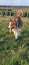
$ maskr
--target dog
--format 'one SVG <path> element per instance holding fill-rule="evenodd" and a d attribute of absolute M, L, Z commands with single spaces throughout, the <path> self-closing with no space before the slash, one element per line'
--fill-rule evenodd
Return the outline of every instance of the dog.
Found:
<path fill-rule="evenodd" d="M 21 34 L 21 28 L 16 28 L 16 23 L 15 22 L 11 22 L 10 20 L 8 28 L 9 28 L 9 30 L 10 34 L 12 31 L 14 33 L 15 39 L 19 39 L 18 38 Z"/>

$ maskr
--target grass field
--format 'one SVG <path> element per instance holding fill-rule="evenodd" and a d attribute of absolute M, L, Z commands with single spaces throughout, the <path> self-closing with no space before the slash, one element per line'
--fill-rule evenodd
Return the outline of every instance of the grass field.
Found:
<path fill-rule="evenodd" d="M 0 65 L 29 65 L 29 18 L 22 18 L 23 24 L 21 32 L 21 36 L 16 40 L 15 39 L 13 33 L 9 33 L 8 28 L 8 26 L 10 19 L 9 17 L 0 17 Z"/>

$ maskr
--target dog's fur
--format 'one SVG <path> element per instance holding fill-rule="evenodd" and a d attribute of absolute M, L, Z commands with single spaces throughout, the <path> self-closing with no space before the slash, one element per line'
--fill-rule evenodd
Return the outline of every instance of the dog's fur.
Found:
<path fill-rule="evenodd" d="M 21 29 L 12 29 L 12 30 L 14 34 L 16 40 L 20 35 L 21 33 Z"/>
<path fill-rule="evenodd" d="M 21 33 L 21 28 L 13 28 L 12 31 L 14 34 L 16 40 L 20 35 Z M 9 28 L 9 32 L 10 32 L 11 26 L 10 24 L 8 27 Z"/>

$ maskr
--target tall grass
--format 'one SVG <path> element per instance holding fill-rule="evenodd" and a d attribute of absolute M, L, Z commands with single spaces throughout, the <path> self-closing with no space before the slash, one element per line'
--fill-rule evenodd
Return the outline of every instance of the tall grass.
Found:
<path fill-rule="evenodd" d="M 25 18 L 22 18 L 23 24 L 22 28 L 21 35 L 16 41 L 12 32 L 11 35 L 8 30 L 8 28 L 9 20 L 0 20 L 0 65 L 29 65 L 29 19 Z"/>

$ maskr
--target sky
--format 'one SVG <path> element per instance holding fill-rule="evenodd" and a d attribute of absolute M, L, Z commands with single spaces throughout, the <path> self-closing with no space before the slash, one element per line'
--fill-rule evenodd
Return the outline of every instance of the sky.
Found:
<path fill-rule="evenodd" d="M 5 5 L 16 6 L 29 6 L 29 0 L 0 0 L 0 5 Z"/>

